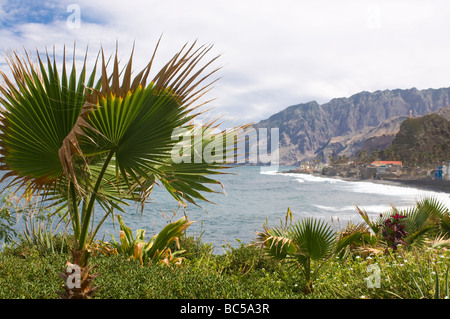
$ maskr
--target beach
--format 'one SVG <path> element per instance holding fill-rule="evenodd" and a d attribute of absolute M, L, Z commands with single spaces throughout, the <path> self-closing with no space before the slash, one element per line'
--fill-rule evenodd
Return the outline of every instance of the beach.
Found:
<path fill-rule="evenodd" d="M 417 180 L 395 179 L 386 179 L 380 180 L 375 179 L 371 180 L 366 180 L 366 181 L 374 183 L 386 184 L 391 185 L 405 187 L 409 187 L 419 189 L 436 192 L 441 192 L 450 194 L 450 181 L 444 180 Z"/>
<path fill-rule="evenodd" d="M 448 193 L 450 197 L 450 180 L 434 180 L 412 179 L 395 179 L 391 178 L 377 179 L 362 179 L 350 178 L 339 176 L 330 176 L 317 173 L 307 173 L 294 171 L 290 170 L 291 171 L 283 171 L 279 173 L 288 173 L 309 174 L 317 177 L 330 178 L 346 181 L 353 182 L 367 182 L 371 183 L 389 185 L 401 187 L 408 187 L 423 190 L 437 192 Z"/>

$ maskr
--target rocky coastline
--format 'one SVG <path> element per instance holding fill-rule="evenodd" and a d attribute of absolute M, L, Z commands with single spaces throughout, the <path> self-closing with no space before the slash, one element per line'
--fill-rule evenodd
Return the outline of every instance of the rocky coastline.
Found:
<path fill-rule="evenodd" d="M 448 180 L 415 179 L 411 178 L 369 178 L 365 179 L 353 177 L 346 177 L 335 175 L 334 176 L 323 174 L 316 172 L 304 172 L 296 170 L 290 170 L 286 171 L 281 171 L 278 173 L 288 173 L 309 174 L 318 177 L 329 178 L 333 178 L 346 181 L 357 182 L 366 182 L 389 185 L 401 187 L 407 187 L 419 189 L 427 191 L 448 193 L 450 197 L 450 181 Z"/>

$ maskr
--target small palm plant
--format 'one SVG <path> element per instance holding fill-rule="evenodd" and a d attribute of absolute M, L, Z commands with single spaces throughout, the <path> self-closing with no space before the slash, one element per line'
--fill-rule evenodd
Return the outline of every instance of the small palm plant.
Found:
<path fill-rule="evenodd" d="M 223 161 L 207 161 L 204 157 L 198 161 L 174 160 L 173 150 L 177 142 L 196 129 L 195 120 L 200 113 L 196 104 L 215 81 L 204 84 L 217 69 L 203 73 L 218 57 L 200 65 L 212 46 L 185 46 L 157 72 L 152 80 L 148 81 L 159 42 L 149 62 L 136 76 L 132 71 L 133 52 L 124 68 L 120 66 L 117 49 L 113 60 L 105 58 L 103 50 L 99 51 L 91 72 L 87 70 L 87 51 L 79 74 L 76 69 L 75 51 L 70 71 L 66 68 L 66 54 L 63 50 L 61 72 L 57 67 L 55 51 L 52 58 L 48 52 L 42 56 L 37 50 L 34 61 L 26 50 L 23 58 L 14 52 L 6 58 L 13 79 L 0 71 L 4 81 L 0 87 L 2 109 L 0 113 L 0 170 L 4 172 L 2 180 L 11 180 L 10 185 L 31 194 L 56 207 L 67 209 L 67 216 L 70 221 L 75 240 L 72 246 L 72 263 L 81 268 L 81 285 L 74 287 L 65 285 L 61 298 L 89 298 L 94 290 L 90 285 L 94 277 L 89 275 L 88 260 L 88 248 L 103 222 L 117 210 L 124 213 L 123 206 L 135 202 L 144 205 L 155 184 L 162 185 L 184 208 L 187 202 L 194 204 L 199 200 L 205 201 L 204 193 L 215 192 L 210 185 L 221 185 L 217 180 L 206 176 L 220 173 L 226 166 Z M 202 154 L 209 142 L 216 137 L 236 138 L 245 129 L 245 125 L 220 132 L 214 120 L 202 125 L 200 143 L 196 137 L 195 154 Z M 229 154 L 230 143 L 215 144 L 215 154 Z M 73 274 L 68 270 L 60 276 L 66 281 Z"/>
<path fill-rule="evenodd" d="M 306 284 L 303 290 L 306 294 L 313 293 L 313 281 L 324 262 L 333 255 L 336 238 L 336 234 L 333 228 L 321 219 L 311 218 L 304 218 L 293 224 L 286 224 L 279 227 L 269 228 L 264 225 L 264 231 L 259 234 L 259 238 L 263 243 L 266 254 L 270 257 L 276 259 L 285 260 L 296 269 L 300 270 L 305 278 Z M 313 272 L 312 265 L 312 261 L 321 262 Z M 286 221 L 288 220 L 288 216 L 292 218 L 292 214 L 288 208 Z"/>

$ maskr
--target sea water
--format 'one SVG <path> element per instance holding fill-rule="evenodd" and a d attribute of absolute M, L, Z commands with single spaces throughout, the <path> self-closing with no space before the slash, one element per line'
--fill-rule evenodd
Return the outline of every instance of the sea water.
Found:
<path fill-rule="evenodd" d="M 193 223 L 187 230 L 187 234 L 200 238 L 203 242 L 213 244 L 215 253 L 222 253 L 226 245 L 237 246 L 241 243 L 251 243 L 257 239 L 257 232 L 263 230 L 263 225 L 278 226 L 285 218 L 288 206 L 293 214 L 293 222 L 305 217 L 321 218 L 335 227 L 344 228 L 348 222 L 358 223 L 362 220 L 355 206 L 365 210 L 372 219 L 389 210 L 392 204 L 399 208 L 414 206 L 416 201 L 426 196 L 432 196 L 450 208 L 450 194 L 426 191 L 414 188 L 394 186 L 368 182 L 351 182 L 333 178 L 321 177 L 308 174 L 290 173 L 281 173 L 295 168 L 291 167 L 279 167 L 277 171 L 268 169 L 268 167 L 242 166 L 223 170 L 225 174 L 212 176 L 223 185 L 212 185 L 213 190 L 217 192 L 203 194 L 210 202 L 197 201 L 198 206 L 188 203 L 184 210 L 164 188 L 156 186 L 143 210 L 138 206 L 124 207 L 125 213 L 115 212 L 122 215 L 126 224 L 135 235 L 137 228 L 145 229 L 147 240 L 157 233 L 169 222 L 187 216 Z M 113 235 L 119 241 L 119 225 L 110 218 L 105 221 L 97 235 L 98 239 L 110 241 Z M 98 206 L 94 219 L 99 220 L 102 214 Z"/>
<path fill-rule="evenodd" d="M 399 208 L 414 206 L 416 201 L 426 196 L 432 196 L 450 207 L 450 194 L 426 191 L 414 188 L 394 186 L 368 182 L 352 182 L 306 174 L 290 173 L 279 173 L 293 169 L 292 167 L 279 167 L 277 171 L 272 171 L 256 166 L 242 166 L 224 170 L 227 174 L 215 176 L 224 186 L 213 187 L 218 193 L 204 195 L 210 202 L 198 202 L 199 207 L 188 203 L 186 209 L 179 208 L 177 203 L 164 189 L 156 187 L 149 202 L 141 213 L 138 207 L 129 207 L 123 215 L 124 220 L 134 233 L 137 228 L 146 229 L 146 237 L 149 238 L 155 234 L 171 220 L 175 221 L 185 215 L 194 222 L 187 230 L 187 235 L 200 236 L 203 242 L 213 244 L 216 253 L 220 253 L 224 245 L 238 246 L 238 242 L 250 243 L 257 239 L 256 232 L 261 231 L 266 222 L 271 226 L 278 226 L 285 218 L 288 206 L 293 214 L 293 222 L 308 216 L 322 218 L 334 226 L 345 227 L 349 221 L 357 223 L 362 221 L 355 205 L 364 210 L 373 218 L 389 210 L 392 204 Z M 111 234 L 118 238 L 119 227 L 108 220 L 102 227 L 100 234 L 105 240 L 111 240 Z"/>

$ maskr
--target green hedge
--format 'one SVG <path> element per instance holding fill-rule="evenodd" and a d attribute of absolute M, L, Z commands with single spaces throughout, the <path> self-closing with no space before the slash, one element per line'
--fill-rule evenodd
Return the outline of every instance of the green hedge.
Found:
<path fill-rule="evenodd" d="M 273 298 L 280 299 L 301 298 L 324 299 L 347 299 L 372 298 L 377 299 L 400 298 L 446 298 L 448 294 L 448 271 L 450 264 L 450 253 L 446 250 L 400 251 L 394 255 L 390 254 L 366 258 L 351 256 L 345 260 L 333 259 L 324 264 L 319 276 L 314 283 L 314 293 L 305 296 L 300 289 L 302 276 L 289 270 L 284 263 L 265 259 L 258 247 L 243 245 L 237 248 L 228 247 L 223 255 L 214 255 L 206 246 L 200 247 L 184 261 L 182 268 L 170 268 L 166 266 L 150 266 L 142 267 L 138 261 L 128 260 L 122 256 L 93 256 L 90 260 L 90 265 L 98 265 L 93 271 L 100 273 L 93 283 L 102 287 L 95 293 L 94 298 L 107 299 L 223 299 L 228 298 L 248 299 Z M 56 292 L 61 290 L 62 281 L 57 275 L 71 257 L 67 254 L 31 252 L 14 249 L 5 249 L 0 255 L 0 299 L 24 298 L 31 299 L 52 299 L 57 297 Z M 366 279 L 371 273 L 367 268 L 372 264 L 379 266 L 381 287 L 377 288 L 369 288 Z"/>

